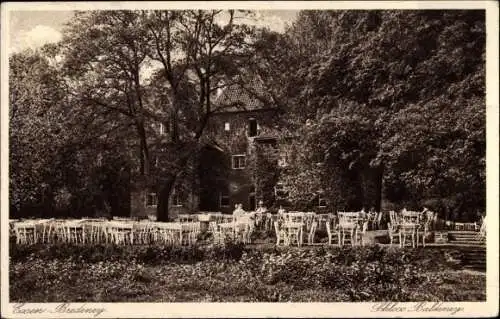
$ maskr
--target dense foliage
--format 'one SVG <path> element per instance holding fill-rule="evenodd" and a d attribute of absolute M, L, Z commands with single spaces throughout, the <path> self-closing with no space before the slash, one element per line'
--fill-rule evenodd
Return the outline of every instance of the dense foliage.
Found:
<path fill-rule="evenodd" d="M 431 301 L 485 300 L 485 276 L 461 273 L 454 270 L 454 264 L 448 262 L 446 257 L 450 252 L 446 250 L 428 249 L 423 250 L 407 249 L 402 251 L 378 247 L 333 249 L 278 249 L 246 250 L 236 244 L 225 247 L 201 248 L 133 247 L 112 247 L 92 249 L 71 246 L 47 248 L 39 247 L 20 248 L 13 246 L 10 263 L 10 295 L 12 301 L 47 302 L 63 302 L 92 301 L 96 302 L 127 301 L 256 301 L 264 302 L 291 301 Z M 464 276 L 468 278 L 464 286 Z"/>
<path fill-rule="evenodd" d="M 9 134 L 10 154 L 10 199 L 11 217 L 33 217 L 61 215 L 74 217 L 90 215 L 98 212 L 104 214 L 112 212 L 116 215 L 127 212 L 126 196 L 119 201 L 116 197 L 126 195 L 127 165 L 127 153 L 123 138 L 127 132 L 119 129 L 99 112 L 91 112 L 84 108 L 78 108 L 73 97 L 69 95 L 62 74 L 57 66 L 57 62 L 49 47 L 43 50 L 18 53 L 11 56 L 9 62 L 10 130 Z"/>
<path fill-rule="evenodd" d="M 329 200 L 331 210 L 380 209 L 384 201 L 414 209 L 426 206 L 448 219 L 472 220 L 485 209 L 485 13 L 477 10 L 398 10 L 302 11 L 283 34 L 238 23 L 239 18 L 252 16 L 248 11 L 196 11 L 97 11 L 78 13 L 68 24 L 61 42 L 37 52 L 24 52 L 10 56 L 10 85 L 11 205 L 14 212 L 51 214 L 58 210 L 84 215 L 100 212 L 126 212 L 131 187 L 153 187 L 159 195 L 158 220 L 168 220 L 168 199 L 194 165 L 195 157 L 205 140 L 205 127 L 211 114 L 228 106 L 216 105 L 214 97 L 218 90 L 237 83 L 266 104 L 282 110 L 280 143 L 293 143 L 289 165 L 278 177 L 275 167 L 276 154 L 255 158 L 254 182 L 263 193 L 257 195 L 272 204 L 273 185 L 279 179 L 285 182 L 290 203 L 308 210 L 320 192 Z M 152 164 L 158 151 L 164 155 L 156 171 Z M 266 90 L 257 93 L 251 86 L 257 82 Z M 159 136 L 157 128 L 160 123 L 165 126 L 165 136 Z"/>
<path fill-rule="evenodd" d="M 275 89 L 275 97 L 287 106 L 289 126 L 296 129 L 295 140 L 304 155 L 297 158 L 286 178 L 293 201 L 305 200 L 312 192 L 323 191 L 328 194 L 334 210 L 344 210 L 374 207 L 380 209 L 382 197 L 401 206 L 419 207 L 429 205 L 444 217 L 458 219 L 477 219 L 476 210 L 485 211 L 485 19 L 483 11 L 467 10 L 371 11 L 303 11 L 283 36 L 276 34 L 263 34 L 260 41 L 261 53 L 257 59 L 264 61 L 254 67 L 262 80 Z"/>

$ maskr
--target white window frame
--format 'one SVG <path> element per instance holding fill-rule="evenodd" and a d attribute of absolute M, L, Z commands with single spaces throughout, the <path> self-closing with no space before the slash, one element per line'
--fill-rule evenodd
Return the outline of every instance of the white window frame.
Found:
<path fill-rule="evenodd" d="M 159 130 L 159 135 L 161 135 L 162 136 L 166 134 L 166 128 L 164 123 L 160 123 Z"/>
<path fill-rule="evenodd" d="M 316 207 L 323 208 L 327 207 L 328 203 L 326 198 L 322 197 L 322 196 L 320 193 L 318 196 L 318 206 Z M 324 205 L 321 205 L 322 200 L 324 203 Z"/>
<path fill-rule="evenodd" d="M 288 165 L 288 157 L 289 157 L 287 152 L 280 152 L 278 162 L 278 166 L 281 167 L 287 167 Z"/>
<path fill-rule="evenodd" d="M 241 170 L 245 169 L 246 165 L 246 154 L 234 154 L 236 155 L 232 155 L 232 169 L 237 170 Z M 238 165 L 238 167 L 237 168 L 235 164 L 236 162 L 236 158 L 243 158 L 243 166 Z M 239 161 L 238 164 L 240 164 Z"/>
<path fill-rule="evenodd" d="M 145 197 L 145 207 L 157 207 L 158 203 L 158 198 L 156 193 L 147 193 Z M 151 196 L 152 196 L 153 201 L 152 199 L 153 204 L 149 205 L 148 204 L 148 197 Z"/>
<path fill-rule="evenodd" d="M 184 202 L 182 201 L 181 200 L 177 192 L 174 191 L 173 195 L 172 193 L 172 206 L 175 207 L 182 207 L 184 206 Z"/>
<path fill-rule="evenodd" d="M 219 207 L 221 208 L 225 208 L 230 207 L 230 198 L 229 193 L 227 193 L 219 192 Z M 222 200 L 225 196 L 227 199 L 227 205 L 222 205 Z"/>
<path fill-rule="evenodd" d="M 230 122 L 225 122 L 224 125 L 224 129 L 226 132 L 230 131 Z"/>

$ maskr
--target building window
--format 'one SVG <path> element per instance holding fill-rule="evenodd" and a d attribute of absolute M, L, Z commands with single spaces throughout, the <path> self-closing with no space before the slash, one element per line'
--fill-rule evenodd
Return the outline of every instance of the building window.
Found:
<path fill-rule="evenodd" d="M 171 198 L 171 205 L 175 207 L 182 207 L 186 203 L 187 197 L 184 188 L 179 184 L 174 187 Z"/>
<path fill-rule="evenodd" d="M 225 122 L 224 126 L 224 130 L 226 131 L 230 131 L 230 123 L 229 122 Z"/>
<path fill-rule="evenodd" d="M 158 201 L 156 193 L 150 193 L 146 195 L 146 207 L 156 207 L 158 202 Z"/>
<path fill-rule="evenodd" d="M 257 131 L 258 127 L 256 119 L 251 118 L 250 120 L 249 118 L 249 122 L 248 135 L 249 137 L 253 137 L 257 135 Z"/>
<path fill-rule="evenodd" d="M 229 196 L 227 192 L 220 192 L 219 195 L 219 207 L 230 207 Z"/>
<path fill-rule="evenodd" d="M 280 167 L 287 167 L 288 165 L 288 154 L 285 152 L 283 152 L 279 154 L 278 165 Z"/>
<path fill-rule="evenodd" d="M 275 189 L 275 197 L 278 199 L 287 199 L 289 194 L 285 187 L 284 187 L 283 183 L 277 183 L 274 189 Z"/>
<path fill-rule="evenodd" d="M 159 134 L 161 135 L 165 135 L 166 133 L 166 128 L 164 124 L 162 123 L 160 123 L 159 130 Z"/>
<path fill-rule="evenodd" d="M 232 158 L 232 168 L 235 169 L 244 169 L 245 167 L 246 156 L 244 155 L 233 155 Z"/>
<path fill-rule="evenodd" d="M 174 192 L 173 196 L 172 197 L 172 206 L 178 207 L 182 207 L 183 205 L 183 201 L 181 195 L 180 196 L 179 192 Z"/>
<path fill-rule="evenodd" d="M 323 197 L 320 195 L 318 197 L 318 207 L 326 207 L 327 205 L 327 200 Z"/>

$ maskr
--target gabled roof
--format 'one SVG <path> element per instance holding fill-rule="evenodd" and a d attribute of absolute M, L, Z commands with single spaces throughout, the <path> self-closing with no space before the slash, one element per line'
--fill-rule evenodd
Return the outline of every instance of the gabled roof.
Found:
<path fill-rule="evenodd" d="M 250 111 L 268 108 L 262 100 L 268 100 L 269 97 L 261 82 L 256 81 L 252 81 L 250 86 L 244 87 L 239 84 L 235 84 L 225 87 L 215 101 L 215 103 L 221 112 Z"/>

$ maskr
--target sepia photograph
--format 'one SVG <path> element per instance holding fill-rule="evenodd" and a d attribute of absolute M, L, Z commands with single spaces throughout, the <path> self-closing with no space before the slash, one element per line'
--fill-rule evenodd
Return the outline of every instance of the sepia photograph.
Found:
<path fill-rule="evenodd" d="M 2 53 L 2 87 L 2 271 L 2 290 L 10 306 L 8 317 L 56 316 L 105 317 L 110 314 L 100 303 L 369 303 L 368 310 L 383 316 L 415 312 L 452 316 L 463 314 L 462 302 L 487 302 L 488 273 L 499 271 L 487 268 L 487 247 L 498 242 L 498 214 L 487 201 L 487 192 L 491 186 L 498 202 L 498 170 L 491 185 L 487 171 L 487 112 L 498 114 L 498 105 L 487 105 L 487 71 L 487 47 L 487 9 L 483 8 L 313 8 L 288 6 L 246 7 L 237 1 L 222 7 L 189 6 L 185 8 L 139 7 L 74 8 L 35 10 L 2 7 Z M 491 137 L 494 163 L 498 164 L 498 126 Z"/>

